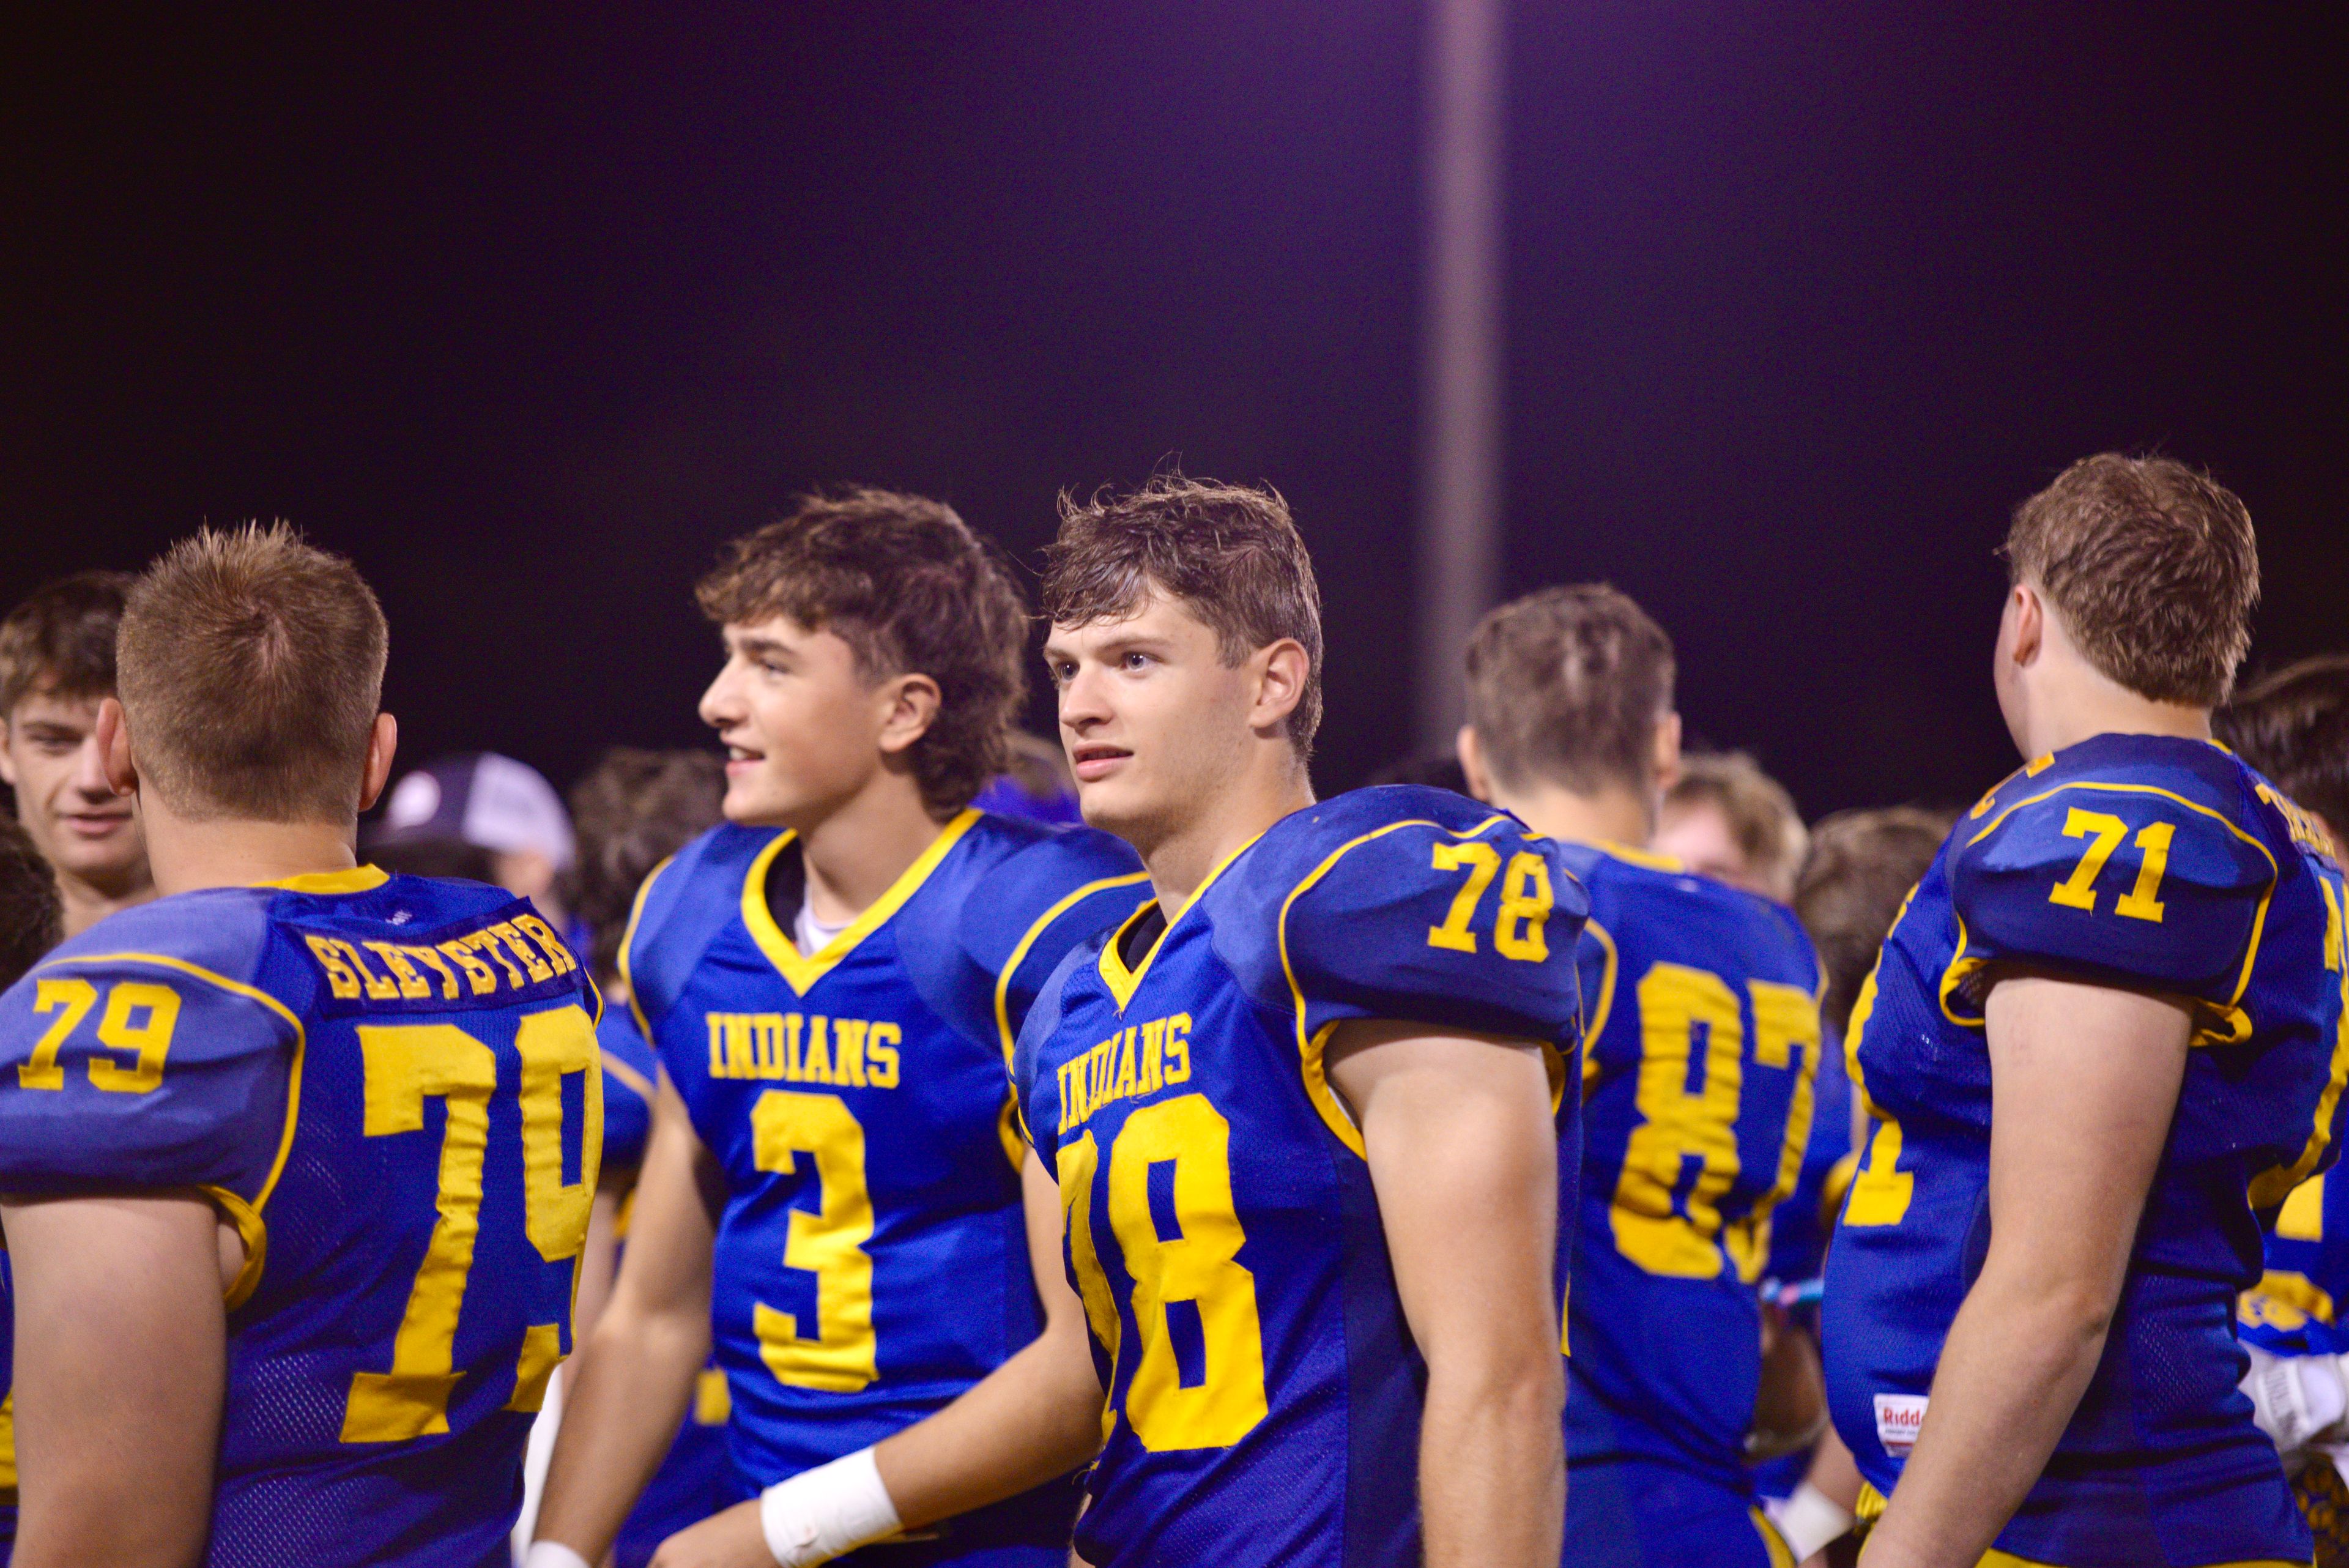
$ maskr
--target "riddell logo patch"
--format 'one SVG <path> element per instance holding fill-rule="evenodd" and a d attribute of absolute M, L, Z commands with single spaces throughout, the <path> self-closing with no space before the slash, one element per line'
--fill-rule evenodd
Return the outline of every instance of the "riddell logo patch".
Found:
<path fill-rule="evenodd" d="M 1924 1419 L 1929 1401 L 1925 1396 L 1877 1394 L 1873 1399 L 1876 1424 L 1880 1444 L 1889 1457 L 1905 1457 L 1913 1448 Z"/>

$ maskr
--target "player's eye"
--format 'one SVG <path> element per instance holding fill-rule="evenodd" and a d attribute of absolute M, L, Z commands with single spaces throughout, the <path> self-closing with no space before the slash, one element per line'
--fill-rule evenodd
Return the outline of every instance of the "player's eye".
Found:
<path fill-rule="evenodd" d="M 1128 650 L 1120 660 L 1121 668 L 1130 672 L 1134 672 L 1145 669 L 1154 661 L 1148 654 L 1136 650 Z"/>

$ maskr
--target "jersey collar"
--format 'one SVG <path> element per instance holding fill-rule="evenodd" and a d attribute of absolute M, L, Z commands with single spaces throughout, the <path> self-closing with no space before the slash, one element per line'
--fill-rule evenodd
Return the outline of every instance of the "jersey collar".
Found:
<path fill-rule="evenodd" d="M 350 869 L 303 874 L 289 877 L 254 884 L 258 887 L 310 894 L 350 894 L 369 891 L 384 885 L 389 878 L 388 874 L 376 866 L 363 865 Z"/>
<path fill-rule="evenodd" d="M 948 822 L 930 844 L 878 899 L 815 954 L 802 954 L 776 919 L 765 896 L 771 863 L 797 836 L 789 830 L 779 835 L 753 860 L 746 875 L 741 895 L 741 916 L 754 941 L 797 995 L 802 996 L 901 908 L 916 893 L 981 815 L 976 808 L 968 808 Z"/>
<path fill-rule="evenodd" d="M 1162 929 L 1139 964 L 1129 971 L 1119 950 L 1125 932 L 1159 903 L 1155 897 L 1143 902 L 1111 933 L 1098 961 L 1098 971 L 1123 1012 L 1177 927 L 1197 908 L 1222 873 L 1263 836 L 1259 834 L 1248 838 L 1222 859 L 1201 883 L 1179 913 Z"/>

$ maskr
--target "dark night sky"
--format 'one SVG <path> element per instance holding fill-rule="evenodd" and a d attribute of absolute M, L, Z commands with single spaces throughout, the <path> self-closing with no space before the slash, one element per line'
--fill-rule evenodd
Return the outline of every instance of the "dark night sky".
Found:
<path fill-rule="evenodd" d="M 494 745 L 568 780 L 604 743 L 688 743 L 714 646 L 687 595 L 715 546 L 811 483 L 859 479 L 933 492 L 1024 556 L 1048 538 L 1058 490 L 1141 479 L 1157 463 L 1278 484 L 1295 504 L 1323 574 L 1331 649 L 1322 786 L 1350 785 L 1408 742 L 1422 16 L 1403 1 L 1189 0 L 1184 4 L 573 9 L 206 10 L 138 29 L 110 16 L 16 17 L 6 43 L 2 596 L 84 564 L 131 566 L 199 521 L 283 514 L 358 560 L 387 602 L 406 756 Z M 1891 8 L 1518 3 L 1511 53 L 1508 587 L 1606 576 L 1641 597 L 1678 639 L 1691 729 L 1758 752 L 1811 812 L 1904 797 L 1968 797 L 2012 764 L 1986 680 L 2004 513 L 2073 456 L 2153 446 L 2210 466 L 2251 503 L 2268 583 L 2255 661 L 2349 645 L 2349 529 L 2333 480 L 2349 451 L 2347 47 L 2280 8 L 2073 5 Z"/>

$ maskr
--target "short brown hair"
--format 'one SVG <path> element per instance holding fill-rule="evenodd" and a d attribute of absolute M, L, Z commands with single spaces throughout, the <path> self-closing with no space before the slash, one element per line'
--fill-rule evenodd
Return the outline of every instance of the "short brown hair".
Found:
<path fill-rule="evenodd" d="M 1468 717 L 1487 764 L 1499 781 L 1514 786 L 1542 779 L 1587 794 L 1618 782 L 1644 789 L 1653 778 L 1655 731 L 1674 702 L 1675 659 L 1670 637 L 1630 596 L 1602 583 L 1547 587 L 1495 609 L 1484 618 L 1470 639 L 1465 657 Z"/>
<path fill-rule="evenodd" d="M 1309 670 L 1300 697 L 1286 721 L 1287 734 L 1301 758 L 1309 757 L 1322 713 L 1323 648 L 1319 589 L 1309 554 L 1284 497 L 1268 486 L 1246 486 L 1166 472 L 1127 493 L 1102 492 L 1081 503 L 1063 493 L 1058 537 L 1048 549 L 1042 597 L 1046 616 L 1055 625 L 1080 626 L 1135 614 L 1153 587 L 1180 600 L 1216 634 L 1219 656 L 1231 667 L 1279 639 L 1295 639 L 1309 655 Z"/>
<path fill-rule="evenodd" d="M 275 822 L 342 821 L 355 818 L 388 653 L 388 628 L 375 595 L 347 559 L 311 546 L 288 524 L 202 530 L 168 549 L 130 586 L 119 634 L 119 690 L 141 774 L 178 809 L 194 815 L 229 815 Z"/>
<path fill-rule="evenodd" d="M 62 900 L 54 873 L 16 818 L 0 813 L 0 991 L 13 985 L 50 949 L 62 940 Z"/>
<path fill-rule="evenodd" d="M 606 751 L 570 791 L 569 805 L 577 842 L 577 858 L 563 878 L 562 898 L 589 928 L 595 974 L 606 982 L 616 974 L 620 945 L 638 887 L 658 864 L 721 819 L 725 781 L 722 761 L 707 751 L 617 748 Z"/>
<path fill-rule="evenodd" d="M 116 635 L 130 576 L 112 571 L 87 571 L 55 580 L 35 590 L 0 620 L 0 718 L 6 718 L 25 697 L 38 690 L 67 698 L 97 698 L 114 694 L 116 673 Z"/>
<path fill-rule="evenodd" d="M 2079 461 L 2015 510 L 2003 551 L 2015 581 L 2030 579 L 2044 592 L 2087 659 L 2106 675 L 2146 699 L 2207 708 L 2224 702 L 2250 641 L 2250 616 L 2259 598 L 2259 566 L 2252 522 L 2242 502 L 2204 472 L 2171 459 L 2104 453 Z"/>
<path fill-rule="evenodd" d="M 2299 805 L 2323 818 L 2336 835 L 2349 835 L 2349 653 L 2311 658 L 2261 679 L 2212 716 L 2217 736 Z"/>
<path fill-rule="evenodd" d="M 1790 794 L 1745 752 L 1692 753 L 1683 757 L 1682 775 L 1666 794 L 1665 809 L 1707 805 L 1720 812 L 1754 879 L 1781 898 L 1790 897 L 1809 846 L 1809 836 Z"/>
<path fill-rule="evenodd" d="M 934 500 L 869 487 L 801 496 L 788 515 L 733 542 L 695 590 L 701 611 L 719 624 L 746 624 L 781 615 L 812 631 L 828 630 L 850 644 L 860 674 L 870 682 L 917 672 L 937 682 L 941 698 L 936 718 L 911 749 L 909 762 L 928 808 L 943 816 L 963 808 L 1004 767 L 1010 723 L 1023 699 L 1028 616 L 1009 568 L 949 507 Z"/>
<path fill-rule="evenodd" d="M 1795 888 L 1794 909 L 1818 952 L 1825 978 L 1823 1013 L 1840 1030 L 1847 1025 L 1853 1005 L 1906 897 L 1926 873 L 1953 822 L 1954 814 L 1908 805 L 1838 812 L 1822 820 L 1811 830 L 1811 846 Z"/>

